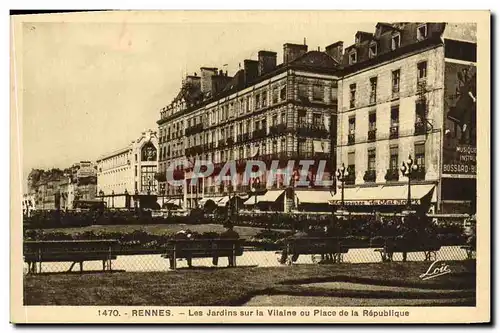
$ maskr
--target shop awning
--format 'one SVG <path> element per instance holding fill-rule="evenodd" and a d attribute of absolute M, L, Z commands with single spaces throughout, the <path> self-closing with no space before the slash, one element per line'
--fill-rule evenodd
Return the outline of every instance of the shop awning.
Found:
<path fill-rule="evenodd" d="M 299 204 L 328 204 L 330 199 L 331 201 L 333 198 L 332 194 L 328 191 L 295 191 L 295 194 L 299 202 Z"/>
<path fill-rule="evenodd" d="M 256 200 L 254 195 L 248 199 L 244 202 L 244 205 L 254 205 L 255 203 L 266 202 L 275 202 L 284 192 L 284 190 L 269 190 L 263 195 L 257 195 L 257 199 Z"/>
<path fill-rule="evenodd" d="M 388 205 L 404 205 L 407 203 L 408 189 L 408 185 L 392 185 L 388 186 L 344 188 L 344 201 L 346 206 L 365 206 Z M 411 185 L 411 199 L 413 205 L 421 205 L 424 201 L 431 202 L 435 202 L 436 200 L 434 193 L 435 185 Z M 330 201 L 328 202 L 333 205 L 341 205 L 341 191 L 340 188 Z"/>
<path fill-rule="evenodd" d="M 225 196 L 220 199 L 220 200 L 216 202 L 218 206 L 223 207 L 225 207 L 230 199 L 229 196 Z"/>
<path fill-rule="evenodd" d="M 222 199 L 224 198 L 222 197 L 206 197 L 201 199 L 200 198 L 199 203 L 200 207 L 203 207 L 207 202 L 212 201 L 216 204 Z"/>

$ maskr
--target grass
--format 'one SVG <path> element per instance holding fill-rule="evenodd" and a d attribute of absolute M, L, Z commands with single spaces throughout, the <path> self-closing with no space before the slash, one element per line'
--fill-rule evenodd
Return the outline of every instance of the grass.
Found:
<path fill-rule="evenodd" d="M 319 288 L 306 288 L 297 285 L 316 282 L 337 281 L 435 289 L 443 289 L 442 293 L 432 292 L 434 299 L 450 299 L 449 305 L 462 305 L 465 299 L 467 304 L 473 305 L 475 297 L 475 260 L 447 262 L 453 273 L 423 281 L 418 276 L 427 271 L 429 264 L 425 262 L 403 262 L 356 264 L 321 265 L 301 265 L 277 267 L 198 268 L 192 269 L 183 269 L 173 272 L 130 272 L 71 274 L 50 274 L 34 276 L 26 276 L 24 280 L 25 305 L 139 305 L 162 306 L 222 306 L 241 305 L 258 295 L 282 295 L 328 297 L 343 297 L 347 302 L 350 298 L 415 299 L 416 303 L 420 299 L 429 299 L 431 293 L 426 293 L 359 290 L 348 291 Z M 453 289 L 464 290 L 462 301 L 454 302 L 444 289 Z"/>
<path fill-rule="evenodd" d="M 184 225 L 186 224 L 151 224 L 149 225 L 97 225 L 84 227 L 66 228 L 61 228 L 43 229 L 44 233 L 53 233 L 58 232 L 68 234 L 79 234 L 87 231 L 102 232 L 111 232 L 130 233 L 137 230 L 143 231 L 150 234 L 159 235 L 174 233 L 181 230 L 190 229 L 191 231 L 200 233 L 207 232 L 222 232 L 226 229 L 222 225 L 214 224 Z M 239 233 L 241 238 L 249 238 L 264 230 L 263 228 L 234 226 L 234 230 Z"/>

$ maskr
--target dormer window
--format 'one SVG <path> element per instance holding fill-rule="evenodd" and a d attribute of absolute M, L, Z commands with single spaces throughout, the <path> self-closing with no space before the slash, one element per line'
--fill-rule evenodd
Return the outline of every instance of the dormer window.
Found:
<path fill-rule="evenodd" d="M 417 27 L 417 39 L 420 41 L 426 38 L 427 38 L 427 24 L 422 24 Z"/>
<path fill-rule="evenodd" d="M 377 53 L 377 45 L 376 43 L 372 43 L 371 45 L 370 43 L 369 50 L 369 58 L 373 58 L 376 57 Z"/>
<path fill-rule="evenodd" d="M 355 39 L 355 44 L 359 44 L 360 42 L 360 36 L 356 36 Z"/>
<path fill-rule="evenodd" d="M 356 63 L 357 61 L 357 54 L 356 50 L 353 50 L 349 55 L 349 64 L 351 64 L 351 65 Z"/>
<path fill-rule="evenodd" d="M 399 48 L 400 46 L 400 42 L 401 42 L 400 38 L 400 34 L 399 33 L 392 36 L 392 42 L 391 46 L 392 50 L 395 50 Z"/>

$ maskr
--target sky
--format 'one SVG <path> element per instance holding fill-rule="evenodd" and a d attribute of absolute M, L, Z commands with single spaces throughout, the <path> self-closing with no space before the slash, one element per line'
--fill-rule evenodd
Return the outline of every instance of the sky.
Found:
<path fill-rule="evenodd" d="M 150 129 L 156 130 L 160 109 L 171 101 L 179 91 L 181 80 L 186 74 L 199 73 L 199 68 L 205 66 L 222 68 L 225 63 L 230 76 L 238 69 L 238 65 L 245 59 L 257 59 L 258 50 L 270 50 L 278 53 L 278 64 L 282 62 L 283 43 L 303 43 L 305 38 L 310 50 L 316 50 L 343 39 L 345 48 L 354 42 L 354 35 L 358 30 L 374 32 L 376 22 L 340 24 L 328 19 L 305 21 L 276 22 L 268 17 L 261 19 L 257 17 L 250 21 L 234 22 L 142 22 L 138 23 L 114 22 L 37 22 L 23 23 L 22 59 L 23 105 L 22 109 L 23 175 L 25 180 L 31 168 L 64 168 L 82 160 L 95 160 L 101 155 L 124 147 L 139 136 L 141 132 Z"/>

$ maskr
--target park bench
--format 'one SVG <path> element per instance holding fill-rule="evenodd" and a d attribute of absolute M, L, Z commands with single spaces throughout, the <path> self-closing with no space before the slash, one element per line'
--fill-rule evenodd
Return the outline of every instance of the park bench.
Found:
<path fill-rule="evenodd" d="M 222 239 L 216 238 L 214 239 L 175 239 L 167 241 L 166 250 L 162 257 L 170 260 L 171 265 L 171 269 L 175 270 L 177 267 L 177 260 L 182 259 L 231 257 L 232 259 L 233 266 L 236 266 L 236 257 L 243 255 L 243 240 L 239 239 Z"/>
<path fill-rule="evenodd" d="M 386 239 L 384 246 L 382 248 L 378 248 L 373 251 L 379 252 L 381 256 L 381 260 L 384 262 L 388 262 L 393 261 L 393 253 L 406 253 L 423 252 L 425 256 L 424 261 L 436 261 L 436 253 L 441 249 L 441 245 L 440 245 L 434 240 L 429 240 L 409 241 L 402 239 L 398 240 Z"/>
<path fill-rule="evenodd" d="M 473 259 L 476 252 L 476 250 L 475 246 L 467 245 L 463 245 L 465 246 L 461 246 L 461 249 L 465 250 L 466 252 L 467 259 Z"/>
<path fill-rule="evenodd" d="M 42 263 L 47 262 L 73 262 L 67 271 L 71 272 L 77 262 L 80 266 L 80 272 L 83 272 L 83 263 L 86 261 L 102 261 L 102 271 L 112 270 L 112 260 L 118 258 L 116 254 L 119 246 L 118 240 L 61 240 L 57 241 L 25 241 L 23 245 L 24 255 L 24 260 L 28 265 L 28 273 L 42 273 Z"/>
<path fill-rule="evenodd" d="M 311 255 L 312 263 L 319 263 L 318 256 L 324 257 L 327 255 L 332 255 L 332 262 L 343 262 L 343 255 L 349 252 L 349 246 L 343 245 L 341 239 L 334 237 L 310 237 L 292 238 L 294 237 L 284 240 L 284 250 L 286 250 L 287 256 L 285 263 L 289 265 L 293 264 L 293 257 L 297 257 L 300 255 Z M 282 252 L 275 252 L 279 256 L 277 261 L 281 262 L 281 258 Z"/>

